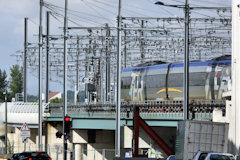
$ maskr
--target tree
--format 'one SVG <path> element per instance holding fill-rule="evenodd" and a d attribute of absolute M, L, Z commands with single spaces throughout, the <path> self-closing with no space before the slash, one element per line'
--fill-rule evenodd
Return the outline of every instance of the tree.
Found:
<path fill-rule="evenodd" d="M 5 69 L 3 72 L 0 68 L 0 102 L 4 102 L 5 98 L 5 95 L 4 97 L 3 92 L 7 90 L 7 86 L 8 84 L 7 79 L 7 75 Z"/>
<path fill-rule="evenodd" d="M 10 93 L 10 97 L 15 97 L 15 94 L 18 93 L 22 93 L 23 89 L 23 70 L 22 66 L 20 69 L 19 65 L 13 65 L 10 69 L 11 73 L 10 74 L 11 78 L 10 79 L 10 83 L 9 88 L 11 92 Z"/>
<path fill-rule="evenodd" d="M 38 97 L 33 95 L 27 95 L 27 98 L 28 102 L 37 102 L 38 101 Z"/>
<path fill-rule="evenodd" d="M 58 99 L 60 98 L 53 98 L 55 99 L 51 99 L 50 102 L 51 103 L 63 103 L 63 99 L 62 98 Z"/>

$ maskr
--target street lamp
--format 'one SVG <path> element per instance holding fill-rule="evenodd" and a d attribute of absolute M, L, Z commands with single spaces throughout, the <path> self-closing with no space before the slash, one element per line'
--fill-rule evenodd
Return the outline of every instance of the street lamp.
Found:
<path fill-rule="evenodd" d="M 156 5 L 161 5 L 169 7 L 182 8 L 185 10 L 185 30 L 184 47 L 184 120 L 190 119 L 189 118 L 189 8 L 190 10 L 188 0 L 186 0 L 185 3 L 185 5 L 167 5 L 160 1 L 155 2 Z"/>
<path fill-rule="evenodd" d="M 5 98 L 5 154 L 7 154 L 7 91 L 4 91 L 3 94 Z"/>

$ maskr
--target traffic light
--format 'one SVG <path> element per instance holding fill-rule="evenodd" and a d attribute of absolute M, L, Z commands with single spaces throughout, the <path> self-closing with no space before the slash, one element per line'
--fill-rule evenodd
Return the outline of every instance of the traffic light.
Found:
<path fill-rule="evenodd" d="M 71 118 L 69 116 L 65 116 L 64 119 L 65 122 L 64 125 L 65 123 L 64 130 L 65 135 L 69 135 L 71 126 L 72 124 Z"/>

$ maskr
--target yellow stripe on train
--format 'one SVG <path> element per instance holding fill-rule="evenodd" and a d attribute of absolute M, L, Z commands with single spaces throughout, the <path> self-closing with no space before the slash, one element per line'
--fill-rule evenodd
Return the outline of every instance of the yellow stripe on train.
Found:
<path fill-rule="evenodd" d="M 182 93 L 182 91 L 177 89 L 172 88 L 168 88 L 168 91 L 173 91 Z M 158 91 L 157 94 L 162 93 L 160 92 L 165 92 L 166 90 L 167 89 L 162 89 Z"/>

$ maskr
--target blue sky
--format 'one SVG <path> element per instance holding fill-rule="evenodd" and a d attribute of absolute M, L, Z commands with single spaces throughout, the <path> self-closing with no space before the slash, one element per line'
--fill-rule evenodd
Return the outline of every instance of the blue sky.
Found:
<path fill-rule="evenodd" d="M 24 17 L 31 16 L 33 20 L 34 19 L 37 19 L 38 13 L 35 11 L 38 9 L 36 3 L 38 1 L 32 0 L 21 0 L 20 4 L 18 0 L 0 0 L 0 18 L 1 20 L 0 25 L 1 23 L 0 32 L 0 67 L 2 70 L 6 70 L 9 75 L 9 70 L 11 66 L 17 63 L 16 58 L 12 56 L 11 55 L 15 53 L 18 49 L 19 50 L 23 49 L 24 39 L 24 31 L 23 33 L 24 25 Z M 33 34 L 34 27 L 30 27 L 32 28 L 29 28 L 29 34 Z M 30 84 L 33 86 L 36 84 Z M 35 29 L 37 29 L 36 26 Z"/>
<path fill-rule="evenodd" d="M 17 50 L 22 50 L 24 41 L 24 17 L 29 17 L 29 33 L 28 39 L 32 42 L 37 42 L 38 40 L 37 36 L 38 32 L 39 14 L 39 0 L 0 0 L 0 25 L 1 23 L 0 32 L 0 68 L 7 71 L 9 74 L 9 68 L 13 65 L 17 63 L 16 58 L 12 56 Z M 81 17 L 85 17 L 84 13 L 86 13 L 101 16 L 104 18 L 100 19 L 93 16 L 88 17 L 88 20 L 84 19 L 80 23 L 85 26 L 93 26 L 92 21 L 96 22 L 99 25 L 106 23 L 108 18 L 109 23 L 116 24 L 117 8 L 118 0 L 69 0 L 69 8 L 76 11 L 82 12 Z M 178 15 L 184 13 L 178 9 L 173 9 L 154 5 L 155 0 L 122 0 L 123 6 L 123 16 L 145 16 L 158 17 L 167 16 L 169 17 Z M 197 5 L 204 6 L 231 6 L 231 0 L 200 0 L 202 1 L 194 0 L 190 0 L 190 4 L 197 6 Z M 28 82 L 28 93 L 37 95 L 37 80 L 35 76 L 29 75 Z M 52 33 L 61 33 L 59 27 L 64 26 L 57 21 L 53 21 Z M 59 6 L 64 7 L 64 0 L 47 0 L 45 1 Z M 183 4 L 184 0 L 163 0 L 163 2 L 171 4 Z M 56 90 L 56 84 L 49 87 L 53 89 L 51 90 Z M 45 15 L 42 23 L 45 24 Z M 45 14 L 46 8 L 44 8 L 44 15 Z"/>
<path fill-rule="evenodd" d="M 1 22 L 0 32 L 1 36 L 0 41 L 0 53 L 1 57 L 0 66 L 1 69 L 8 70 L 10 66 L 16 63 L 15 58 L 10 56 L 11 54 L 15 53 L 15 51 L 23 48 L 23 37 L 24 33 L 23 31 L 24 17 L 31 16 L 36 19 L 39 13 L 35 13 L 36 8 L 37 10 L 37 5 L 34 4 L 38 1 L 32 0 L 21 0 L 21 1 L 20 5 L 18 0 L 0 0 L 0 14 Z"/>

